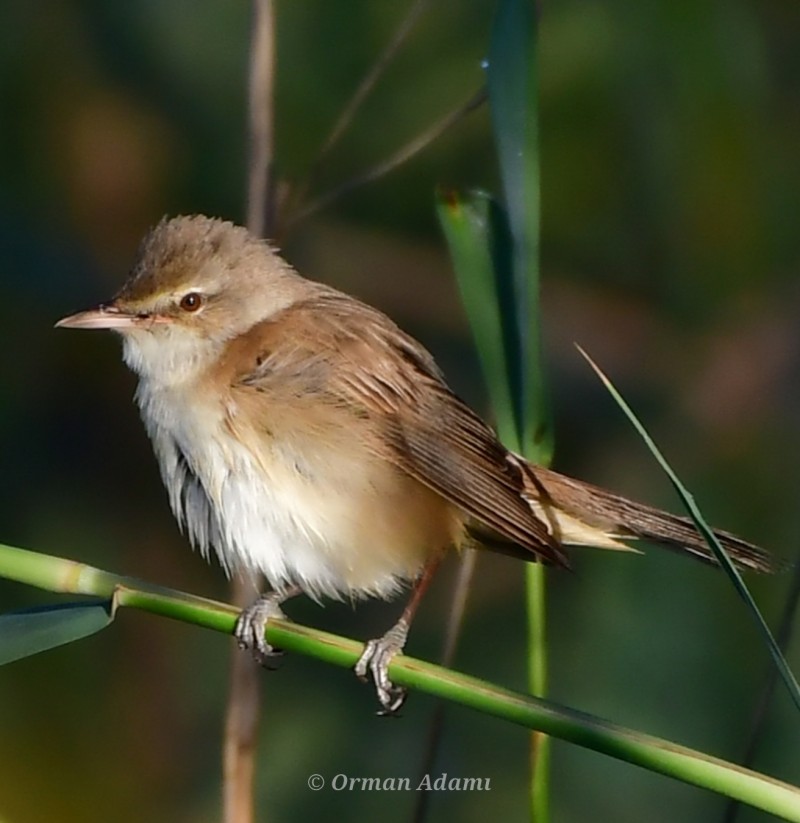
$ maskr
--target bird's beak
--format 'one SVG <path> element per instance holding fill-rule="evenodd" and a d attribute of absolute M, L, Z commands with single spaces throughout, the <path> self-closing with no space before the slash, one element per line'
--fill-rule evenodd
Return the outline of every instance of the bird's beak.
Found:
<path fill-rule="evenodd" d="M 112 304 L 102 304 L 97 307 L 68 316 L 58 321 L 54 327 L 89 329 L 130 329 L 143 318 L 139 316 L 122 310 Z"/>

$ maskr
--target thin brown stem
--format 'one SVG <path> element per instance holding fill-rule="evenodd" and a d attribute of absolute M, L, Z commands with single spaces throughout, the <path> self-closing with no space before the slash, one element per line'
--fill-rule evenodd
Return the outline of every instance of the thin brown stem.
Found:
<path fill-rule="evenodd" d="M 401 46 L 408 36 L 430 0 L 416 0 L 396 30 L 392 39 L 371 68 L 365 75 L 351 98 L 341 112 L 322 147 L 309 175 L 310 180 L 315 177 L 322 163 L 329 153 L 346 131 L 358 110 L 376 86 L 378 81 L 398 52 Z"/>
<path fill-rule="evenodd" d="M 249 166 L 247 185 L 247 226 L 252 233 L 262 236 L 272 231 L 275 221 L 273 202 L 272 168 L 274 153 L 274 134 L 275 26 L 275 12 L 273 0 L 254 0 L 250 52 L 248 107 Z"/>
<path fill-rule="evenodd" d="M 229 692 L 225 719 L 223 749 L 223 823 L 251 823 L 254 819 L 253 796 L 256 753 L 260 714 L 260 670 L 253 659 L 236 648 L 231 656 L 229 674 Z M 235 582 L 232 586 L 232 595 L 237 605 L 244 605 L 244 586 Z"/>
<path fill-rule="evenodd" d="M 340 113 L 303 182 L 298 185 L 292 194 L 292 210 L 301 203 L 318 178 L 325 161 L 332 150 L 346 132 L 360 108 L 376 86 L 379 80 L 399 51 L 430 0 L 417 0 L 412 5 L 395 32 L 392 38 L 371 68 L 364 76 L 353 94 Z"/>
<path fill-rule="evenodd" d="M 474 573 L 477 556 L 476 550 L 466 549 L 461 557 L 452 598 L 451 607 L 446 628 L 440 663 L 445 668 L 450 669 L 453 664 L 463 625 L 467 601 Z M 425 776 L 433 772 L 444 729 L 445 703 L 438 700 L 429 727 L 419 774 L 418 785 Z M 429 808 L 430 792 L 418 792 L 412 819 L 413 823 L 423 823 L 427 816 Z"/>
<path fill-rule="evenodd" d="M 286 224 L 286 231 L 296 228 L 298 224 L 325 208 L 346 194 L 359 187 L 383 177 L 424 149 L 466 116 L 484 103 L 487 99 L 486 90 L 482 89 L 460 106 L 454 109 L 387 158 L 322 195 L 290 217 Z"/>
<path fill-rule="evenodd" d="M 250 53 L 248 130 L 249 162 L 247 185 L 247 227 L 255 234 L 261 236 L 271 233 L 275 222 L 272 174 L 274 143 L 275 10 L 273 0 L 253 0 Z M 223 744 L 223 823 L 251 823 L 254 819 L 254 777 L 260 713 L 260 670 L 253 660 L 236 648 L 231 658 Z M 232 584 L 232 600 L 238 607 L 246 607 L 253 596 L 252 583 L 236 579 Z"/>

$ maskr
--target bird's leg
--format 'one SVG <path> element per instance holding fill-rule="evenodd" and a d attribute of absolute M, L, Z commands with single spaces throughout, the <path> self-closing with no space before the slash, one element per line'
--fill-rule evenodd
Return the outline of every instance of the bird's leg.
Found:
<path fill-rule="evenodd" d="M 381 705 L 380 715 L 392 715 L 397 713 L 405 701 L 407 694 L 406 689 L 394 685 L 389 678 L 388 669 L 393 658 L 402 652 L 406 642 L 411 622 L 417 610 L 421 600 L 441 562 L 442 556 L 438 555 L 426 564 L 415 584 L 410 599 L 397 623 L 381 637 L 368 642 L 354 669 L 356 675 L 362 680 L 366 681 L 371 677 L 376 689 L 378 699 Z"/>
<path fill-rule="evenodd" d="M 234 633 L 240 648 L 250 650 L 256 662 L 269 667 L 270 660 L 283 654 L 282 650 L 275 648 L 266 641 L 265 633 L 267 622 L 271 619 L 287 619 L 280 607 L 283 602 L 301 593 L 300 587 L 291 587 L 279 591 L 275 591 L 260 595 L 256 601 L 241 612 L 236 622 Z"/>

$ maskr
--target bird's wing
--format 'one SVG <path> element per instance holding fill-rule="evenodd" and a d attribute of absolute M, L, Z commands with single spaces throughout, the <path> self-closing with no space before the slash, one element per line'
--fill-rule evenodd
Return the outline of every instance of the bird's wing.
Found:
<path fill-rule="evenodd" d="M 512 544 L 526 550 L 520 554 L 560 565 L 568 564 L 564 551 L 522 496 L 524 482 L 518 460 L 501 445 L 493 431 L 448 388 L 431 355 L 380 312 L 345 295 L 326 289 L 269 320 L 261 332 L 262 343 L 255 367 L 239 378 L 240 384 L 266 390 L 265 385 L 280 375 L 298 379 L 306 391 L 318 393 L 322 402 L 334 403 L 361 419 L 368 417 L 384 435 L 375 439 L 379 456 L 433 490 L 467 514 L 471 531 L 491 544 Z"/>

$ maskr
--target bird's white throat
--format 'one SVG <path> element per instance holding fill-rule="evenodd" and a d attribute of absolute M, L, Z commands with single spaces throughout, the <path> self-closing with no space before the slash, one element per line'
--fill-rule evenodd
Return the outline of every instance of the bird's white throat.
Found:
<path fill-rule="evenodd" d="M 225 343 L 199 337 L 190 331 L 165 325 L 155 332 L 148 329 L 127 329 L 123 336 L 123 358 L 128 367 L 143 379 L 153 384 L 166 387 L 184 384 L 197 378 L 219 357 Z"/>

